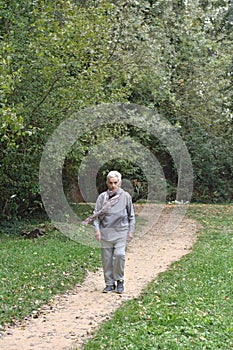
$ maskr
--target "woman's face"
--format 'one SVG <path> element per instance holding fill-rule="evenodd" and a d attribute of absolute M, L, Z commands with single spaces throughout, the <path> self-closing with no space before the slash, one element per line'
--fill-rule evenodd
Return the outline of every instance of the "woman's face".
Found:
<path fill-rule="evenodd" d="M 119 185 L 119 181 L 118 177 L 111 177 L 111 178 L 107 180 L 106 184 L 107 184 L 109 190 L 114 192 L 118 189 L 120 184 Z"/>

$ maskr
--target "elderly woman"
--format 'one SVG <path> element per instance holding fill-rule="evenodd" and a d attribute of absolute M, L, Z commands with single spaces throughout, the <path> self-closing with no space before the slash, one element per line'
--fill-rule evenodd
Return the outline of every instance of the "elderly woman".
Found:
<path fill-rule="evenodd" d="M 132 239 L 135 225 L 135 218 L 131 195 L 121 188 L 121 174 L 117 171 L 110 171 L 107 176 L 107 183 L 108 190 L 100 194 L 97 199 L 93 216 L 96 239 L 101 242 L 101 252 L 104 277 L 106 286 L 102 292 L 107 293 L 115 290 L 118 293 L 123 293 L 124 289 L 124 277 L 126 242 Z"/>

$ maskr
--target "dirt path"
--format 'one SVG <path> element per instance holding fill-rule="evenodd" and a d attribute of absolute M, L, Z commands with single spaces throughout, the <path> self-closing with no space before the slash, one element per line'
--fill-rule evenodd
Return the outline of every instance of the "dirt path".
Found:
<path fill-rule="evenodd" d="M 178 228 L 171 234 L 166 234 L 164 229 L 170 211 L 165 211 L 157 223 L 148 232 L 140 238 L 134 240 L 128 245 L 125 276 L 125 293 L 121 295 L 115 293 L 103 294 L 102 291 L 104 284 L 102 270 L 88 275 L 84 283 L 65 295 L 54 297 L 53 302 L 49 305 L 45 306 L 41 309 L 38 317 L 25 320 L 21 326 L 7 329 L 0 339 L 0 349 L 9 350 L 63 350 L 80 349 L 85 341 L 92 333 L 100 323 L 110 318 L 112 312 L 118 308 L 125 301 L 137 297 L 145 286 L 159 273 L 164 271 L 169 267 L 172 262 L 176 261 L 189 252 L 196 238 L 197 230 L 197 224 L 193 221 L 186 218 L 182 221 Z"/>

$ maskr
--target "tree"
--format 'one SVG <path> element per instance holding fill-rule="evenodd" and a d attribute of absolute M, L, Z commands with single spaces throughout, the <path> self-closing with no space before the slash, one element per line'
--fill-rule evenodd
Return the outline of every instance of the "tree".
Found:
<path fill-rule="evenodd" d="M 0 209 L 6 217 L 32 211 L 41 205 L 38 177 L 39 163 L 43 148 L 48 138 L 60 123 L 74 112 L 98 104 L 112 102 L 130 102 L 153 108 L 170 121 L 186 142 L 193 159 L 195 174 L 195 200 L 230 200 L 232 191 L 231 176 L 233 167 L 231 154 L 232 140 L 232 11 L 231 1 L 166 1 L 162 0 L 150 1 L 71 1 L 58 0 L 51 2 L 26 0 L 22 1 L 4 1 L 0 0 L 1 54 L 0 70 L 1 96 L 0 146 L 1 150 L 0 184 L 1 196 Z M 69 185 L 74 181 L 77 168 L 90 147 L 99 143 L 107 136 L 130 136 L 150 149 L 161 162 L 170 188 L 170 199 L 175 196 L 177 173 L 175 165 L 165 147 L 152 136 L 129 125 L 119 128 L 110 124 L 106 130 L 97 130 L 84 133 L 78 141 L 78 151 L 73 149 L 67 157 L 64 167 L 64 181 Z"/>
<path fill-rule="evenodd" d="M 110 3 L 99 3 L 97 7 L 93 5 L 83 8 L 71 1 L 58 1 L 46 3 L 40 1 L 34 2 L 29 0 L 21 4 L 15 1 L 1 4 L 2 16 L 1 27 L 3 34 L 2 68 L 3 74 L 1 120 L 1 193 L 1 209 L 6 216 L 19 209 L 23 211 L 33 210 L 40 201 L 39 195 L 38 172 L 41 153 L 48 136 L 61 121 L 74 111 L 84 107 L 102 102 L 122 98 L 125 94 L 125 89 L 118 85 L 106 90 L 106 83 L 112 71 L 111 51 L 114 45 L 111 41 L 112 30 L 114 21 L 114 12 Z M 8 189 L 4 187 L 8 182 Z"/>

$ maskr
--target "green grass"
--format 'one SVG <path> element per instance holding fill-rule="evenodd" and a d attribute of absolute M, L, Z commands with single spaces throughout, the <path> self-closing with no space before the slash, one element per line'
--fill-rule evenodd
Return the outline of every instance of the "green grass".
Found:
<path fill-rule="evenodd" d="M 128 302 L 113 314 L 113 318 L 104 324 L 95 332 L 94 337 L 87 342 L 84 348 L 89 350 L 94 349 L 142 349 L 166 349 L 170 350 L 181 349 L 209 349 L 213 350 L 221 349 L 228 350 L 233 349 L 233 207 L 229 205 L 224 206 L 206 205 L 193 205 L 189 207 L 188 215 L 198 220 L 202 225 L 198 240 L 191 253 L 172 265 L 168 271 L 159 275 L 143 292 L 139 298 Z"/>
<path fill-rule="evenodd" d="M 125 303 L 123 307 L 115 312 L 112 319 L 102 325 L 95 334 L 93 339 L 87 342 L 85 349 L 164 349 L 195 349 L 228 350 L 233 349 L 233 323 L 232 319 L 233 301 L 233 207 L 229 205 L 224 206 L 210 205 L 191 205 L 188 211 L 189 216 L 199 221 L 202 225 L 198 240 L 192 252 L 173 265 L 168 271 L 159 275 L 143 292 L 139 298 Z M 100 254 L 99 249 L 83 246 L 67 238 L 63 235 L 50 228 L 44 237 L 32 240 L 21 237 L 18 232 L 28 227 L 38 226 L 38 221 L 29 223 L 19 222 L 12 225 L 6 224 L 1 226 L 0 241 L 0 300 L 1 306 L 0 323 L 2 327 L 8 323 L 14 323 L 38 309 L 41 305 L 49 302 L 53 295 L 63 293 L 84 279 L 86 270 L 93 270 L 100 265 Z"/>
<path fill-rule="evenodd" d="M 82 282 L 86 274 L 86 270 L 93 271 L 100 265 L 100 249 L 83 246 L 67 238 L 54 229 L 48 230 L 44 237 L 33 239 L 25 239 L 18 233 L 23 229 L 35 226 L 36 222 L 27 223 L 19 222 L 13 225 L 7 224 L 1 226 L 0 243 L 0 303 L 1 309 L 0 320 L 0 324 L 2 328 L 7 324 L 13 324 L 20 320 L 24 317 L 31 314 L 33 310 L 38 310 L 41 305 L 45 304 L 51 299 L 53 295 L 62 293 L 72 288 L 78 283 Z"/>
<path fill-rule="evenodd" d="M 67 238 L 62 234 L 55 230 L 51 224 L 46 221 L 46 217 L 42 218 L 38 217 L 33 219 L 2 223 L 0 227 L 0 310 L 0 330 L 4 328 L 6 324 L 15 324 L 36 310 L 40 313 L 40 306 L 49 302 L 54 295 L 63 293 L 67 290 L 72 289 L 77 283 L 81 283 L 84 279 L 87 271 L 95 271 L 101 264 L 101 260 L 100 249 L 81 245 Z M 46 232 L 45 236 L 33 239 L 27 239 L 21 236 L 22 231 L 29 231 L 35 227 L 46 228 Z M 80 218 L 84 219 L 92 213 L 92 208 L 88 205 L 81 205 L 74 208 Z M 83 228 L 79 228 L 80 231 L 83 235 Z M 141 228 L 142 223 L 138 224 Z"/>

